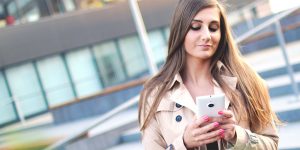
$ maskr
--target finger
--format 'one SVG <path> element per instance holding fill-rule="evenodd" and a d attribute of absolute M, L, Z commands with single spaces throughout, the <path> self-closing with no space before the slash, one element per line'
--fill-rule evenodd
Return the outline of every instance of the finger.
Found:
<path fill-rule="evenodd" d="M 191 133 L 193 137 L 198 137 L 202 135 L 204 135 L 208 133 L 210 133 L 210 131 L 214 131 L 217 130 L 215 129 L 219 127 L 219 123 L 215 122 L 217 123 L 210 123 L 204 126 L 200 127 L 197 128 L 192 131 Z"/>
<path fill-rule="evenodd" d="M 229 115 L 224 116 L 226 115 L 221 115 L 217 117 L 211 117 L 210 120 L 212 122 L 217 122 L 222 121 L 228 119 L 235 118 L 233 116 L 229 117 Z"/>
<path fill-rule="evenodd" d="M 221 117 L 216 117 L 211 119 L 211 122 L 219 122 L 221 124 L 225 124 L 231 122 L 229 120 L 233 118 L 227 118 L 220 116 Z"/>
<path fill-rule="evenodd" d="M 220 124 L 220 126 L 212 130 L 212 131 L 221 130 L 219 129 L 224 129 L 225 131 L 225 132 L 229 130 L 233 130 L 234 127 L 235 129 L 235 124 Z"/>
<path fill-rule="evenodd" d="M 211 121 L 215 122 L 219 122 L 221 124 L 226 124 L 231 123 L 235 124 L 236 122 L 234 115 L 233 117 L 229 117 L 221 116 L 220 117 L 212 118 Z"/>
<path fill-rule="evenodd" d="M 220 125 L 218 128 L 224 129 L 226 133 L 227 130 L 232 130 L 233 129 L 235 125 L 233 124 L 226 124 L 224 125 Z"/>
<path fill-rule="evenodd" d="M 235 122 L 234 118 L 222 118 L 218 120 L 217 120 L 221 125 L 230 124 L 236 124 L 236 120 Z"/>
<path fill-rule="evenodd" d="M 235 127 L 235 125 L 231 124 L 227 124 L 229 125 L 223 125 L 222 127 L 224 130 L 224 139 L 227 140 L 233 138 L 236 132 Z"/>
<path fill-rule="evenodd" d="M 198 128 L 194 129 L 192 132 L 192 136 L 195 137 L 208 133 L 208 132 L 213 130 L 214 129 L 219 127 L 221 125 L 217 122 L 213 122 L 215 123 L 211 123 L 205 126 Z"/>
<path fill-rule="evenodd" d="M 219 127 L 221 125 L 217 122 L 212 122 L 214 123 L 211 123 L 207 125 L 200 128 L 200 132 L 201 134 L 208 133 L 208 132 L 213 130 L 214 129 Z"/>
<path fill-rule="evenodd" d="M 216 137 L 208 139 L 201 141 L 199 146 L 202 145 L 212 143 L 217 141 L 221 139 L 221 137 L 220 136 L 216 136 Z"/>
<path fill-rule="evenodd" d="M 220 124 L 223 120 L 224 119 L 220 116 L 221 117 L 216 117 L 210 118 L 210 122 L 220 122 Z"/>
<path fill-rule="evenodd" d="M 214 131 L 203 134 L 199 135 L 201 136 L 195 137 L 195 138 L 197 142 L 203 141 L 209 139 L 215 138 L 216 137 L 220 137 L 224 134 L 225 130 L 221 129 Z"/>
<path fill-rule="evenodd" d="M 208 116 L 203 116 L 199 118 L 194 121 L 193 127 L 196 128 L 203 124 L 204 123 L 208 122 L 210 119 Z"/>
<path fill-rule="evenodd" d="M 223 111 L 219 111 L 218 114 L 222 116 L 222 117 L 229 118 L 233 117 L 233 115 L 232 111 L 228 110 L 221 110 Z"/>

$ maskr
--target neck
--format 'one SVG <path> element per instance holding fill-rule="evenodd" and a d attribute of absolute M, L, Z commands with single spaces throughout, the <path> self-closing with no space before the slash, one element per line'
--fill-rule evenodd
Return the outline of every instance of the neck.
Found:
<path fill-rule="evenodd" d="M 189 58 L 186 62 L 183 70 L 182 73 L 183 82 L 195 85 L 202 85 L 203 83 L 212 82 L 212 78 L 211 73 L 209 68 L 210 66 L 210 60 L 202 60 Z"/>

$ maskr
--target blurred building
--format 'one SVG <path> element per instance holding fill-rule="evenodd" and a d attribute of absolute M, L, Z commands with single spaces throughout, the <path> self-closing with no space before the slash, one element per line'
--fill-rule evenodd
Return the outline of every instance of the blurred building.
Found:
<path fill-rule="evenodd" d="M 91 7 L 78 1 L 68 0 L 22 0 L 17 1 L 13 0 L 2 0 L 1 3 L 5 11 L 4 19 L 9 16 L 13 17 L 11 25 L 0 29 L 0 65 L 1 69 L 0 76 L 0 115 L 0 126 L 4 126 L 25 119 L 31 118 L 40 114 L 46 113 L 53 108 L 79 101 L 89 96 L 101 93 L 107 88 L 140 78 L 149 72 L 141 43 L 137 35 L 134 23 L 129 8 L 127 1 L 122 1 L 116 2 L 110 1 L 91 4 Z M 145 0 L 140 3 L 142 11 L 149 34 L 157 65 L 161 65 L 166 55 L 166 46 L 168 35 L 168 27 L 175 1 L 167 0 L 163 2 Z M 104 112 L 112 107 L 99 106 L 97 112 Z M 111 106 L 118 104 L 117 102 L 111 102 Z M 121 99 L 119 104 L 127 99 Z M 78 7 L 84 5 L 82 9 Z M 155 12 L 151 11 L 155 8 Z"/>
<path fill-rule="evenodd" d="M 121 0 L 97 0 L 0 0 L 0 27 L 0 52 L 0 126 L 4 126 L 51 111 L 56 123 L 70 121 L 103 113 L 140 92 L 141 84 L 132 90 L 111 94 L 107 90 L 130 81 L 134 81 L 149 74 L 146 58 L 136 31 L 127 1 Z M 139 3 L 148 32 L 156 63 L 158 67 L 163 63 L 166 56 L 167 43 L 172 12 L 177 2 L 173 0 L 141 0 Z M 270 17 L 270 12 L 267 8 L 263 15 L 260 7 L 268 7 L 264 5 L 257 7 L 242 8 L 245 4 L 253 2 L 249 0 L 241 1 L 233 0 L 228 2 L 236 5 L 229 6 L 230 7 L 234 31 L 238 36 L 251 28 L 246 20 L 250 16 L 250 20 L 254 17 L 252 25 L 256 25 Z M 269 46 L 273 43 L 266 43 L 258 46 Z M 60 115 L 63 110 L 65 115 Z M 299 38 L 295 36 L 293 40 Z M 83 109 L 87 110 L 86 114 Z"/>
<path fill-rule="evenodd" d="M 49 129 L 55 129 L 50 131 L 51 135 L 38 139 L 46 146 L 56 141 L 71 135 L 56 129 L 68 122 L 72 125 L 62 128 L 65 130 L 72 126 L 78 130 L 84 128 L 79 124 L 73 125 L 75 121 L 82 122 L 105 113 L 135 96 L 141 91 L 142 85 L 149 73 L 145 54 L 132 17 L 127 0 L 0 0 L 0 126 L 1 130 L 0 135 L 0 149 L 8 149 L 4 139 L 8 135 L 28 127 L 37 128 L 45 125 L 43 134 Z M 156 64 L 159 68 L 163 64 L 166 56 L 167 44 L 169 33 L 169 26 L 175 6 L 178 0 L 139 0 L 139 5 L 148 33 Z M 237 37 L 250 30 L 274 16 L 270 4 L 270 0 L 227 0 L 226 5 L 234 34 Z M 270 26 L 262 30 L 241 43 L 241 49 L 243 54 L 255 52 L 264 49 L 278 46 L 274 28 Z M 300 10 L 280 20 L 284 37 L 287 43 L 300 40 Z M 271 99 L 294 94 L 288 82 L 281 85 L 269 88 Z M 94 136 L 69 144 L 69 149 L 82 149 L 79 144 L 95 145 L 101 141 L 98 136 Z M 259 72 L 263 78 L 270 78 L 277 81 L 274 77 L 283 75 L 286 71 L 285 66 Z M 112 135 L 108 134 L 100 135 L 105 141 L 102 146 L 115 145 L 111 142 L 120 142 L 115 133 L 121 134 L 121 130 L 115 130 Z M 120 121 L 126 123 L 121 129 L 137 126 L 136 112 L 133 112 Z M 299 121 L 297 113 L 289 112 L 286 117 Z M 44 124 L 36 123 L 32 127 L 30 123 L 35 122 L 39 118 L 43 118 Z M 296 71 L 300 72 L 300 62 L 296 63 Z M 40 144 L 35 141 L 30 141 L 26 145 Z M 28 139 L 28 135 L 18 139 Z M 24 144 L 15 144 L 23 148 Z M 8 128 L 13 130 L 6 133 Z M 58 132 L 54 136 L 53 132 Z"/>

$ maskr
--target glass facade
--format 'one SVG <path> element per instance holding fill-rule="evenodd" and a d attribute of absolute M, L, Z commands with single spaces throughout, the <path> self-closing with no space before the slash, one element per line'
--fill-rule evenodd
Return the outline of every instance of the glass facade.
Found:
<path fill-rule="evenodd" d="M 52 15 L 65 13 L 68 12 L 75 11 L 83 9 L 97 8 L 101 8 L 105 7 L 105 6 L 115 2 L 118 2 L 118 0 L 104 0 L 106 1 L 98 0 L 92 0 L 94 1 L 86 0 L 4 0 L 0 1 L 0 28 L 3 27 L 11 25 L 15 25 L 30 22 L 36 21 L 43 17 L 47 17 Z M 8 17 L 12 19 L 12 20 L 8 22 L 4 20 Z"/>
<path fill-rule="evenodd" d="M 0 115 L 1 113 L 0 121 L 0 125 L 6 123 L 6 122 L 10 122 L 16 120 L 17 120 L 17 116 L 15 111 L 13 102 L 9 93 L 9 92 L 4 76 L 2 72 L 0 72 L 0 106 Z"/>
<path fill-rule="evenodd" d="M 51 107 L 56 106 L 70 102 L 77 98 L 79 98 L 92 95 L 107 87 L 113 86 L 131 80 L 148 71 L 146 59 L 141 43 L 137 35 L 128 36 L 90 45 L 80 48 L 70 50 L 65 53 L 53 55 L 8 67 L 3 69 L 0 73 L 0 126 L 12 122 L 19 120 L 19 118 L 16 107 L 16 102 L 20 112 L 25 117 L 30 117 L 40 113 L 46 112 Z M 169 29 L 162 28 L 148 32 L 155 60 L 157 65 L 163 63 L 166 56 L 166 33 Z"/>
<path fill-rule="evenodd" d="M 17 7 L 15 2 L 10 2 L 7 7 L 8 7 L 7 10 L 8 8 L 8 13 L 13 16 L 18 17 L 17 11 Z"/>
<path fill-rule="evenodd" d="M 82 49 L 70 52 L 66 54 L 66 59 L 68 67 L 70 71 L 71 78 L 73 82 L 75 89 L 76 93 L 78 97 L 85 96 L 89 95 L 98 91 L 102 89 L 102 85 L 101 84 L 96 70 L 94 65 L 91 51 L 87 48 Z"/>
<path fill-rule="evenodd" d="M 24 15 L 23 19 L 27 20 L 29 22 L 33 22 L 39 20 L 40 16 L 39 10 L 37 6 L 35 7 L 34 7 L 29 11 L 25 14 Z"/>
<path fill-rule="evenodd" d="M 167 55 L 167 47 L 166 42 L 163 36 L 163 34 L 160 30 L 156 30 L 154 31 L 153 31 L 148 34 L 152 50 L 153 50 L 153 54 L 155 59 L 155 63 L 158 64 L 162 63 L 165 59 Z"/>
<path fill-rule="evenodd" d="M 120 56 L 115 42 L 114 41 L 110 41 L 108 42 L 97 45 L 96 44 L 93 48 L 98 68 L 100 72 L 103 82 L 105 86 L 109 86 L 117 84 L 125 80 L 126 76 L 125 71 L 122 65 L 121 56 Z"/>
<path fill-rule="evenodd" d="M 50 106 L 54 106 L 60 104 L 61 104 L 75 98 L 75 93 L 74 95 L 71 83 L 71 79 L 70 81 L 68 75 L 62 56 L 58 55 L 57 55 L 55 56 L 54 56 L 43 59 L 37 61 L 37 66 L 38 70 L 45 93 L 47 99 Z"/>
<path fill-rule="evenodd" d="M 147 69 L 147 65 L 146 60 L 142 47 L 141 43 L 137 35 L 133 36 L 131 36 L 123 38 L 118 41 L 120 47 L 121 53 L 123 57 L 126 70 L 127 73 L 129 77 L 133 77 L 142 73 L 146 71 Z"/>
<path fill-rule="evenodd" d="M 19 0 L 17 1 L 9 1 L 9 2 L 7 6 L 7 10 L 8 16 L 12 16 L 14 19 L 15 20 L 11 23 L 8 24 L 17 24 L 27 22 L 31 22 L 39 20 L 39 19 L 41 16 L 41 14 L 40 1 L 32 0 Z"/>
<path fill-rule="evenodd" d="M 20 65 L 5 69 L 5 71 L 7 78 L 8 83 L 11 91 L 12 97 L 19 105 L 21 109 L 22 113 L 26 117 L 42 112 L 47 110 L 47 103 L 45 100 L 43 96 L 42 89 L 39 83 L 37 75 L 34 67 L 32 63 L 27 63 Z"/>
<path fill-rule="evenodd" d="M 75 0 L 63 0 L 62 2 L 65 8 L 65 12 L 66 10 L 67 12 L 75 10 L 76 8 L 74 1 Z"/>

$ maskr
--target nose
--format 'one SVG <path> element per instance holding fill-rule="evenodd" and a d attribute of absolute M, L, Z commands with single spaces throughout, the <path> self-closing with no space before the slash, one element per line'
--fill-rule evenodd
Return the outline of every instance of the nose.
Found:
<path fill-rule="evenodd" d="M 211 37 L 210 32 L 208 27 L 203 27 L 202 30 L 201 35 L 200 39 L 201 37 L 201 41 L 206 42 L 210 41 L 211 39 Z"/>

